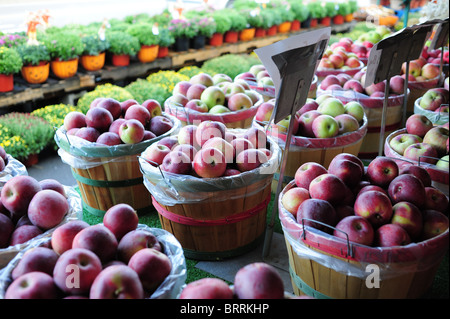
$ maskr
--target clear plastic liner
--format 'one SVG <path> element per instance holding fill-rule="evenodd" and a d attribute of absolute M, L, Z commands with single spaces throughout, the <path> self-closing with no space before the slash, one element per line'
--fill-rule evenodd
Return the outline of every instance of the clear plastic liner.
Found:
<path fill-rule="evenodd" d="M 162 245 L 163 251 L 169 258 L 172 264 L 172 268 L 170 273 L 156 290 L 152 294 L 149 298 L 152 299 L 176 299 L 179 295 L 183 286 L 184 286 L 187 274 L 186 263 L 183 250 L 180 244 L 174 236 L 165 230 L 157 228 L 151 228 L 148 226 L 140 223 L 137 228 L 147 231 L 154 235 Z M 21 250 L 11 262 L 4 268 L 0 274 L 0 299 L 3 299 L 7 288 L 12 281 L 11 277 L 11 273 L 27 250 L 40 246 L 49 242 L 53 231 L 53 229 L 42 236 L 33 240 L 26 248 Z"/>
<path fill-rule="evenodd" d="M 27 169 L 25 165 L 13 157 L 9 154 L 7 154 L 7 163 L 5 167 L 1 172 L 0 170 L 0 191 L 6 183 L 7 181 L 16 176 L 24 175 L 28 175 Z"/>
<path fill-rule="evenodd" d="M 163 113 L 163 115 L 171 120 L 174 125 L 168 132 L 149 140 L 134 144 L 122 144 L 115 146 L 107 146 L 100 144 L 90 142 L 76 136 L 68 135 L 64 128 L 60 127 L 55 134 L 55 140 L 59 148 L 58 153 L 64 163 L 74 168 L 83 169 L 87 169 L 102 165 L 106 163 L 132 161 L 129 156 L 141 154 L 147 147 L 167 136 L 176 135 L 181 127 L 181 122 L 173 116 Z"/>
<path fill-rule="evenodd" d="M 325 232 L 298 222 L 295 217 L 284 208 L 281 202 L 282 197 L 285 192 L 296 185 L 293 180 L 285 188 L 280 195 L 278 204 L 279 210 L 279 216 L 285 237 L 299 258 L 311 260 L 321 265 L 348 276 L 352 276 L 361 279 L 365 279 L 373 272 L 374 266 L 378 268 L 381 280 L 390 279 L 410 273 L 414 273 L 427 270 L 437 265 L 448 250 L 449 239 L 449 230 L 431 239 L 417 243 L 412 243 L 405 246 L 385 247 L 373 247 L 362 245 L 344 240 Z M 333 232 L 333 226 L 329 230 Z"/>
<path fill-rule="evenodd" d="M 78 192 L 72 187 L 64 186 L 64 188 L 69 205 L 69 211 L 62 220 L 60 224 L 46 231 L 32 239 L 24 243 L 11 246 L 0 250 L 0 268 L 1 268 L 7 264 L 13 257 L 21 251 L 27 248 L 34 240 L 38 240 L 46 237 L 53 232 L 55 228 L 72 220 L 82 219 L 83 211 L 82 205 L 81 198 Z M 0 273 L 1 275 L 2 269 L 0 269 Z"/>
<path fill-rule="evenodd" d="M 352 76 L 362 69 L 365 65 L 361 60 L 359 66 L 355 68 L 345 69 L 329 69 L 325 68 L 321 69 L 317 69 L 315 74 L 320 78 L 318 79 L 324 78 L 329 75 L 336 75 L 344 73 Z"/>
<path fill-rule="evenodd" d="M 419 98 L 415 101 L 414 108 L 414 113 L 426 116 L 433 124 L 438 125 L 442 125 L 448 122 L 449 122 L 449 114 L 450 113 L 441 111 L 441 110 L 444 106 L 448 107 L 450 105 L 446 104 L 442 104 L 437 110 L 433 111 L 423 109 L 420 105 L 420 102 L 421 98 Z"/>
<path fill-rule="evenodd" d="M 363 121 L 360 127 L 357 131 L 347 133 L 331 138 L 312 138 L 300 136 L 292 136 L 289 151 L 295 151 L 297 152 L 305 149 L 309 150 L 331 148 L 354 144 L 364 138 L 367 132 L 368 126 L 368 121 L 366 116 L 364 115 Z M 267 134 L 272 138 L 276 140 L 279 147 L 283 150 L 285 149 L 285 145 L 287 134 L 274 131 L 269 127 Z M 265 130 L 264 123 L 253 120 L 253 126 Z"/>
<path fill-rule="evenodd" d="M 256 169 L 242 173 L 238 175 L 215 178 L 202 178 L 190 175 L 172 174 L 174 173 L 164 172 L 158 167 L 154 166 L 141 157 L 139 157 L 139 164 L 144 177 L 144 184 L 154 198 L 162 205 L 173 206 L 177 204 L 194 203 L 211 200 L 218 201 L 232 200 L 234 199 L 252 195 L 253 194 L 238 191 L 232 194 L 230 190 L 243 188 L 252 184 L 263 181 L 264 185 L 253 191 L 256 192 L 260 191 L 273 180 L 267 176 L 272 175 L 277 171 L 281 157 L 280 147 L 269 137 L 268 138 L 272 154 L 269 160 Z M 235 132 L 238 130 L 229 130 Z"/>

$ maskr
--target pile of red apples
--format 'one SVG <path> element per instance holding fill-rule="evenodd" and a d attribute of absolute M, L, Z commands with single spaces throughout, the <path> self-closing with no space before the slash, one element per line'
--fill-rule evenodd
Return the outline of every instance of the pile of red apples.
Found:
<path fill-rule="evenodd" d="M 205 121 L 197 125 L 187 125 L 181 128 L 178 135 L 166 137 L 151 145 L 140 156 L 153 165 L 160 167 L 162 171 L 175 174 L 190 175 L 201 178 L 214 178 L 237 175 L 257 168 L 268 161 L 272 155 L 268 145 L 267 136 L 263 130 L 256 128 L 250 128 L 239 133 L 229 130 L 223 123 L 215 121 Z"/>
<path fill-rule="evenodd" d="M 188 110 L 203 113 L 216 114 L 224 114 L 248 109 L 254 106 L 259 100 L 259 95 L 250 88 L 249 82 L 258 81 L 255 74 L 248 72 L 242 73 L 238 75 L 233 79 L 226 74 L 221 73 L 213 75 L 203 72 L 193 76 L 187 81 L 181 81 L 176 84 L 168 101 L 169 104 L 174 106 L 183 107 Z"/>
<path fill-rule="evenodd" d="M 0 248 L 4 248 L 24 243 L 52 228 L 60 224 L 70 209 L 70 205 L 68 201 L 64 187 L 61 183 L 53 179 L 46 179 L 39 181 L 30 176 L 24 175 L 20 175 L 12 178 L 6 182 L 1 190 L 0 197 Z"/>
<path fill-rule="evenodd" d="M 384 247 L 403 246 L 435 237 L 448 230 L 448 199 L 444 193 L 431 186 L 431 177 L 423 167 L 412 165 L 400 169 L 393 159 L 381 156 L 374 159 L 368 166 L 366 172 L 360 159 L 352 154 L 342 153 L 334 157 L 327 169 L 318 163 L 311 162 L 300 165 L 295 175 L 295 185 L 284 193 L 280 200 L 284 208 L 291 213 L 299 224 L 313 227 L 336 237 L 346 240 L 346 234 L 351 242 L 374 247 Z M 323 225 L 329 225 L 335 229 Z"/>
<path fill-rule="evenodd" d="M 362 61 L 359 59 L 367 57 L 368 52 L 365 46 L 361 45 L 354 44 L 350 38 L 341 38 L 338 42 L 331 44 L 324 52 L 321 60 L 318 66 L 318 70 L 337 69 L 342 70 L 346 70 L 355 69 L 361 67 Z"/>
<path fill-rule="evenodd" d="M 440 65 L 442 52 L 441 48 L 436 49 L 432 50 L 429 50 L 429 48 L 426 44 L 423 49 L 421 55 L 426 61 L 428 63 L 430 63 Z M 444 51 L 442 59 L 444 64 L 449 64 L 449 51 L 447 47 L 445 51 Z"/>
<path fill-rule="evenodd" d="M 152 139 L 169 131 L 174 125 L 171 120 L 163 115 L 159 102 L 153 99 L 149 99 L 140 104 L 136 100 L 132 99 L 120 102 L 112 98 L 104 97 L 99 97 L 92 101 L 88 111 L 84 114 L 78 111 L 69 112 L 65 117 L 63 127 L 68 135 L 73 135 L 99 146 L 114 146 L 124 144 L 133 144 Z"/>
<path fill-rule="evenodd" d="M 345 104 L 333 96 L 324 94 L 316 99 L 308 98 L 304 106 L 296 112 L 292 131 L 294 136 L 298 136 L 310 138 L 331 138 L 356 131 L 360 129 L 364 122 L 364 110 L 360 102 L 352 101 Z M 261 104 L 255 116 L 255 120 L 262 123 L 270 121 L 275 105 L 275 100 L 273 99 Z M 286 134 L 290 123 L 290 116 L 275 124 L 271 124 L 270 129 L 272 133 Z"/>
<path fill-rule="evenodd" d="M 171 260 L 164 252 L 163 244 L 150 232 L 144 229 L 138 228 L 138 217 L 136 211 L 130 206 L 126 204 L 117 204 L 109 209 L 104 216 L 102 224 L 91 225 L 81 220 L 72 220 L 56 228 L 51 235 L 51 239 L 40 246 L 32 248 L 26 251 L 11 273 L 12 282 L 8 287 L 5 293 L 5 299 L 54 299 L 58 298 L 71 299 L 137 299 L 148 298 L 160 285 L 170 273 L 172 268 Z"/>
<path fill-rule="evenodd" d="M 437 168 L 447 171 L 449 170 L 449 122 L 443 125 L 436 126 L 424 115 L 414 114 L 409 116 L 406 122 L 406 132 L 394 136 L 389 142 L 389 146 L 397 153 L 407 159 L 417 162 L 421 162 L 436 165 Z"/>
<path fill-rule="evenodd" d="M 417 59 L 409 62 L 409 69 L 408 82 L 423 82 L 435 79 L 440 76 L 440 66 L 439 68 L 440 63 L 436 64 L 429 62 L 422 56 Z M 406 62 L 403 62 L 401 70 L 401 75 L 405 76 L 406 72 Z"/>

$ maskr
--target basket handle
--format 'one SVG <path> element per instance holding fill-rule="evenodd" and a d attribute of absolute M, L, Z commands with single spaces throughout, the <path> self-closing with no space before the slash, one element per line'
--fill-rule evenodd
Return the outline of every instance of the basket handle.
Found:
<path fill-rule="evenodd" d="M 443 116 L 442 108 L 444 107 L 448 107 L 449 106 L 448 102 L 447 104 L 442 104 L 438 107 L 439 113 L 438 111 L 437 121 L 439 121 L 441 117 L 442 116 Z"/>
<path fill-rule="evenodd" d="M 153 166 L 157 167 L 164 181 L 170 189 L 176 193 L 178 195 L 179 195 L 177 191 L 173 185 L 171 184 L 169 179 L 166 179 L 166 178 L 159 164 L 153 161 L 147 159 L 141 156 L 137 156 L 138 158 L 138 160 L 139 168 L 144 177 L 144 175 L 145 175 L 140 162 L 139 159 L 141 159 L 141 158 Z"/>
<path fill-rule="evenodd" d="M 315 220 L 307 218 L 302 218 L 302 226 L 303 230 L 302 232 L 303 240 L 306 240 L 306 234 L 305 223 L 304 225 L 305 220 L 320 224 L 321 225 L 338 231 L 344 234 L 346 238 L 347 250 L 347 254 L 352 258 L 354 257 L 353 246 L 350 242 L 349 237 L 347 233 L 341 230 L 322 222 Z"/>
<path fill-rule="evenodd" d="M 421 162 L 422 157 L 423 158 L 427 158 L 436 160 L 440 160 L 440 158 L 433 157 L 429 156 L 419 156 L 418 162 L 418 166 L 420 166 Z M 430 164 L 429 162 L 428 164 Z"/>

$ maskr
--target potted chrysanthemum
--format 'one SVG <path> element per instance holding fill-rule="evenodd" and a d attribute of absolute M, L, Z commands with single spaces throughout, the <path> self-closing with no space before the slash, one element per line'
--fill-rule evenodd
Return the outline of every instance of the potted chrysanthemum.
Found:
<path fill-rule="evenodd" d="M 168 29 L 174 38 L 175 40 L 173 47 L 174 51 L 178 52 L 183 51 L 187 51 L 189 48 L 189 43 L 190 39 L 194 37 L 197 32 L 195 28 L 189 20 L 183 19 L 172 19 L 168 25 Z"/>
<path fill-rule="evenodd" d="M 99 70 L 103 67 L 105 63 L 105 59 L 106 51 L 109 47 L 109 43 L 107 39 L 101 39 L 96 33 L 91 35 L 86 35 L 81 38 L 83 45 L 83 51 L 80 60 L 81 64 L 85 70 L 90 71 L 95 71 Z"/>
<path fill-rule="evenodd" d="M 155 34 L 153 29 L 153 25 L 149 23 L 143 22 L 133 24 L 127 29 L 127 33 L 137 38 L 139 42 L 140 46 L 137 56 L 139 60 L 143 63 L 148 63 L 153 61 L 157 58 L 158 54 L 159 44 L 159 32 Z"/>
<path fill-rule="evenodd" d="M 50 55 L 48 51 L 46 46 L 42 44 L 34 45 L 25 44 L 18 47 L 17 46 L 17 50 L 20 55 L 22 59 L 23 63 L 21 70 L 22 77 L 30 84 L 37 84 L 44 83 L 48 79 L 50 68 Z"/>
<path fill-rule="evenodd" d="M 14 74 L 17 73 L 21 70 L 23 63 L 21 58 L 19 54 L 16 49 L 12 48 L 4 47 L 0 47 L 0 92 L 8 92 L 14 90 Z"/>

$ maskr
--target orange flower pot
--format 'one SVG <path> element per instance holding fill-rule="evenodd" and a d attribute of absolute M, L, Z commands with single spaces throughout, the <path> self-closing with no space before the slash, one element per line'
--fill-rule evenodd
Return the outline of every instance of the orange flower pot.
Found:
<path fill-rule="evenodd" d="M 51 61 L 50 66 L 52 71 L 55 76 L 61 79 L 64 79 L 72 77 L 77 73 L 78 67 L 78 65 L 79 57 L 66 61 L 55 60 Z"/>
<path fill-rule="evenodd" d="M 286 33 L 290 31 L 291 27 L 291 22 L 289 21 L 284 21 L 286 22 L 282 22 L 279 26 L 278 24 L 278 30 L 276 30 L 280 33 Z"/>
<path fill-rule="evenodd" d="M 318 19 L 316 18 L 312 18 L 310 24 L 311 29 L 313 27 L 317 27 L 318 23 Z"/>
<path fill-rule="evenodd" d="M 330 26 L 331 24 L 331 17 L 325 17 L 320 19 L 320 24 L 324 26 Z"/>
<path fill-rule="evenodd" d="M 38 84 L 43 83 L 48 79 L 50 70 L 50 63 L 46 61 L 41 61 L 39 65 L 33 66 L 35 65 L 28 65 L 26 66 L 24 65 L 21 70 L 22 77 L 29 83 L 32 84 Z"/>
<path fill-rule="evenodd" d="M 128 55 L 121 55 L 113 54 L 111 58 L 111 63 L 112 61 L 113 66 L 128 66 L 130 63 L 130 56 Z"/>
<path fill-rule="evenodd" d="M 351 13 L 352 14 L 348 14 L 344 16 L 344 21 L 347 22 L 351 22 L 353 19 L 353 14 Z"/>
<path fill-rule="evenodd" d="M 275 25 L 271 27 L 267 30 L 267 35 L 270 36 L 276 35 L 277 33 L 278 27 L 279 26 Z"/>
<path fill-rule="evenodd" d="M 7 92 L 12 91 L 14 87 L 14 83 L 13 74 L 6 75 L 4 74 L 0 74 L 0 92 Z"/>
<path fill-rule="evenodd" d="M 158 54 L 157 58 L 163 58 L 167 56 L 168 56 L 169 50 L 169 48 L 167 47 L 162 47 L 160 46 L 158 50 Z"/>
<path fill-rule="evenodd" d="M 291 22 L 291 26 L 290 31 L 299 31 L 301 27 L 301 22 L 298 20 L 294 20 Z"/>
<path fill-rule="evenodd" d="M 140 62 L 144 63 L 148 63 L 153 61 L 156 59 L 158 55 L 159 45 L 142 45 L 141 48 L 138 53 L 137 56 Z"/>
<path fill-rule="evenodd" d="M 255 36 L 255 28 L 246 28 L 248 29 L 241 30 L 239 33 L 239 40 L 242 41 L 248 41 L 252 40 Z"/>
<path fill-rule="evenodd" d="M 81 64 L 85 70 L 90 71 L 97 71 L 104 67 L 105 61 L 105 52 L 103 52 L 98 55 L 83 55 L 80 60 Z"/>
<path fill-rule="evenodd" d="M 224 34 L 220 33 L 214 33 L 210 39 L 209 40 L 209 45 L 214 46 L 219 46 L 223 44 L 224 40 Z"/>

